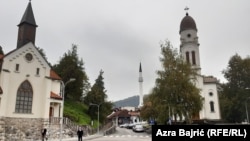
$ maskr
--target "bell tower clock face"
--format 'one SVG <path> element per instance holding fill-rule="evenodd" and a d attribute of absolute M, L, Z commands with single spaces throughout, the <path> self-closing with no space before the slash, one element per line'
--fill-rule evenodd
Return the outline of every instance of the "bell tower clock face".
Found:
<path fill-rule="evenodd" d="M 31 61 L 33 58 L 32 54 L 31 53 L 27 53 L 25 56 L 25 58 L 27 61 Z"/>

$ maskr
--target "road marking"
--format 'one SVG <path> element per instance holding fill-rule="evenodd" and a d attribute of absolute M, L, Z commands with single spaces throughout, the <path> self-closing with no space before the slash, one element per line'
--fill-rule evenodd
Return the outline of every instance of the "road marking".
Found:
<path fill-rule="evenodd" d="M 125 137 L 134 138 L 149 138 L 152 136 L 144 135 L 107 135 L 103 137 L 110 137 L 117 138 L 120 137 L 118 138 L 122 137 L 127 138 Z"/>

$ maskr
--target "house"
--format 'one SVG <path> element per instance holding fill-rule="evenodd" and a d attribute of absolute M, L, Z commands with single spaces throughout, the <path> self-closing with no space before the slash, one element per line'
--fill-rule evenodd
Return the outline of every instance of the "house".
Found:
<path fill-rule="evenodd" d="M 56 124 L 60 124 L 59 120 L 62 115 L 63 104 L 62 87 L 62 80 L 52 69 L 48 62 L 39 51 L 35 44 L 36 31 L 37 25 L 34 16 L 31 2 L 29 2 L 18 26 L 17 45 L 13 50 L 5 54 L 0 54 L 0 131 L 0 140 L 11 141 L 17 139 L 21 140 L 32 139 L 39 139 L 41 136 L 41 130 L 44 128 L 48 128 L 52 119 L 56 120 Z M 4 47 L 2 47 L 3 51 Z"/>

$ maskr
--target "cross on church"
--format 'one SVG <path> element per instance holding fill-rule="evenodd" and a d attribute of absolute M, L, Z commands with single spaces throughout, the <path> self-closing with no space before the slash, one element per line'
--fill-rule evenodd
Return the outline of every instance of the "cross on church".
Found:
<path fill-rule="evenodd" d="M 187 12 L 188 12 L 189 8 L 186 6 L 184 10 Z"/>

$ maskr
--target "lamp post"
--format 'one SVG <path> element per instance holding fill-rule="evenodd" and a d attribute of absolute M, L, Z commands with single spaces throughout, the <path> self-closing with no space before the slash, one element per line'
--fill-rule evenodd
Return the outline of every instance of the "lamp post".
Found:
<path fill-rule="evenodd" d="M 248 109 L 247 106 L 247 102 L 250 98 L 250 97 L 248 97 L 245 102 L 246 115 L 247 119 L 247 124 L 249 124 Z"/>
<path fill-rule="evenodd" d="M 102 103 L 98 104 L 90 103 L 90 106 L 97 106 L 98 108 L 98 124 L 97 122 L 98 130 L 98 135 L 99 133 L 99 108 Z"/>
<path fill-rule="evenodd" d="M 62 141 L 62 135 L 63 121 L 63 116 L 64 102 L 65 88 L 67 84 L 76 80 L 75 78 L 71 78 L 65 83 L 62 81 L 59 82 L 62 84 L 61 93 L 62 91 L 62 112 L 61 117 L 60 132 L 60 141 Z"/>

